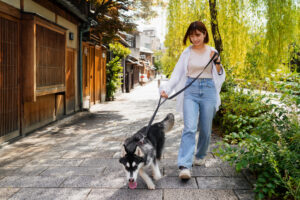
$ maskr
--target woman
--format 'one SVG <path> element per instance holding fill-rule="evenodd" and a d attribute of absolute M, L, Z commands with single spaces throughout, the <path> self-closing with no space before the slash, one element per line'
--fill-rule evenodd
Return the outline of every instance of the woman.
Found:
<path fill-rule="evenodd" d="M 172 90 L 178 91 L 188 84 L 203 71 L 200 77 L 189 87 L 177 97 L 177 111 L 183 113 L 184 127 L 181 138 L 181 142 L 178 157 L 178 166 L 180 170 L 179 177 L 182 179 L 187 179 L 191 178 L 190 170 L 193 163 L 195 144 L 195 135 L 199 124 L 200 131 L 195 156 L 194 165 L 203 165 L 205 156 L 206 156 L 210 140 L 212 126 L 212 122 L 215 112 L 217 111 L 220 104 L 220 98 L 219 94 L 223 83 L 225 79 L 225 72 L 220 63 L 220 57 L 216 58 L 204 71 L 204 69 L 216 50 L 213 48 L 207 45 L 209 38 L 207 30 L 204 24 L 198 20 L 190 24 L 185 35 L 183 42 L 185 46 L 188 37 L 192 45 L 185 49 L 181 55 L 172 73 L 170 80 L 160 88 L 160 93 L 163 98 L 167 98 L 174 91 Z"/>

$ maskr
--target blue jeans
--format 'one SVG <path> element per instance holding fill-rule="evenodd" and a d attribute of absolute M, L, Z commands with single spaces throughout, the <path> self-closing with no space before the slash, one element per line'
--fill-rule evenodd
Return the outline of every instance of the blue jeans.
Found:
<path fill-rule="evenodd" d="M 215 113 L 216 99 L 216 89 L 213 80 L 206 78 L 202 79 L 198 79 L 189 87 L 184 91 L 183 115 L 184 119 L 184 128 L 182 134 L 180 147 L 178 155 L 178 166 L 183 166 L 191 169 L 193 161 L 195 146 L 195 138 L 198 126 L 200 131 L 195 158 L 202 159 L 206 156 L 209 145 L 211 133 L 212 125 L 212 121 Z M 186 85 L 190 83 L 193 79 L 188 77 Z"/>

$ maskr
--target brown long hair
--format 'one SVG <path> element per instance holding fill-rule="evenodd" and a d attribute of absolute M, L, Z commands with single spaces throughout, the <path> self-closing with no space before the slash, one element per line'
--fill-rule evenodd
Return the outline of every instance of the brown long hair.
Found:
<path fill-rule="evenodd" d="M 209 41 L 209 37 L 206 26 L 200 21 L 195 21 L 191 23 L 187 30 L 183 40 L 183 44 L 186 45 L 187 38 L 191 39 L 188 37 L 194 32 L 197 30 L 201 32 L 206 35 L 204 39 L 204 43 L 208 43 Z"/>

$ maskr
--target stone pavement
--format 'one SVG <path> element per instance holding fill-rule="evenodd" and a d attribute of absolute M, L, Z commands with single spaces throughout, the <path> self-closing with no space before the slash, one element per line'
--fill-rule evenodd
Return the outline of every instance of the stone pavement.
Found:
<path fill-rule="evenodd" d="M 127 137 L 133 134 L 143 126 L 147 125 L 155 109 L 158 100 L 157 81 L 153 81 L 144 86 L 135 88 L 131 93 L 122 94 L 117 97 L 116 101 L 96 105 L 88 112 L 82 112 L 45 127 L 11 144 L 0 146 L 0 199 L 77 199 L 92 200 L 96 199 L 123 200 L 145 199 L 158 200 L 172 200 L 177 199 L 190 200 L 194 199 L 205 200 L 217 199 L 224 200 L 243 200 L 254 199 L 249 178 L 246 173 L 237 174 L 232 167 L 222 161 L 210 152 L 205 166 L 193 167 L 191 180 L 185 182 L 179 181 L 176 160 L 180 137 L 183 126 L 180 117 L 175 111 L 175 100 L 169 100 L 158 111 L 155 121 L 160 121 L 170 112 L 175 113 L 175 127 L 166 136 L 166 141 L 163 158 L 160 164 L 161 171 L 165 176 L 160 180 L 156 182 L 156 190 L 147 190 L 144 181 L 138 180 L 138 189 L 132 190 L 127 188 L 122 167 L 118 160 L 122 143 Z M 219 138 L 213 133 L 211 143 L 212 150 Z"/>

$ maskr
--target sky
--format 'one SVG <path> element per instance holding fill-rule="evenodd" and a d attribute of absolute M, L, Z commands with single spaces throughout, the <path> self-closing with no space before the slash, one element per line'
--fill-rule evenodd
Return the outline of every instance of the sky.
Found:
<path fill-rule="evenodd" d="M 157 17 L 153 19 L 149 21 L 151 22 L 145 22 L 139 21 L 138 24 L 138 30 L 142 31 L 147 28 L 151 28 L 153 27 L 155 28 L 157 33 L 157 37 L 159 38 L 161 43 L 165 42 L 164 41 L 164 39 L 166 32 L 166 19 L 167 15 L 166 13 L 166 9 L 158 8 L 158 17 Z"/>

